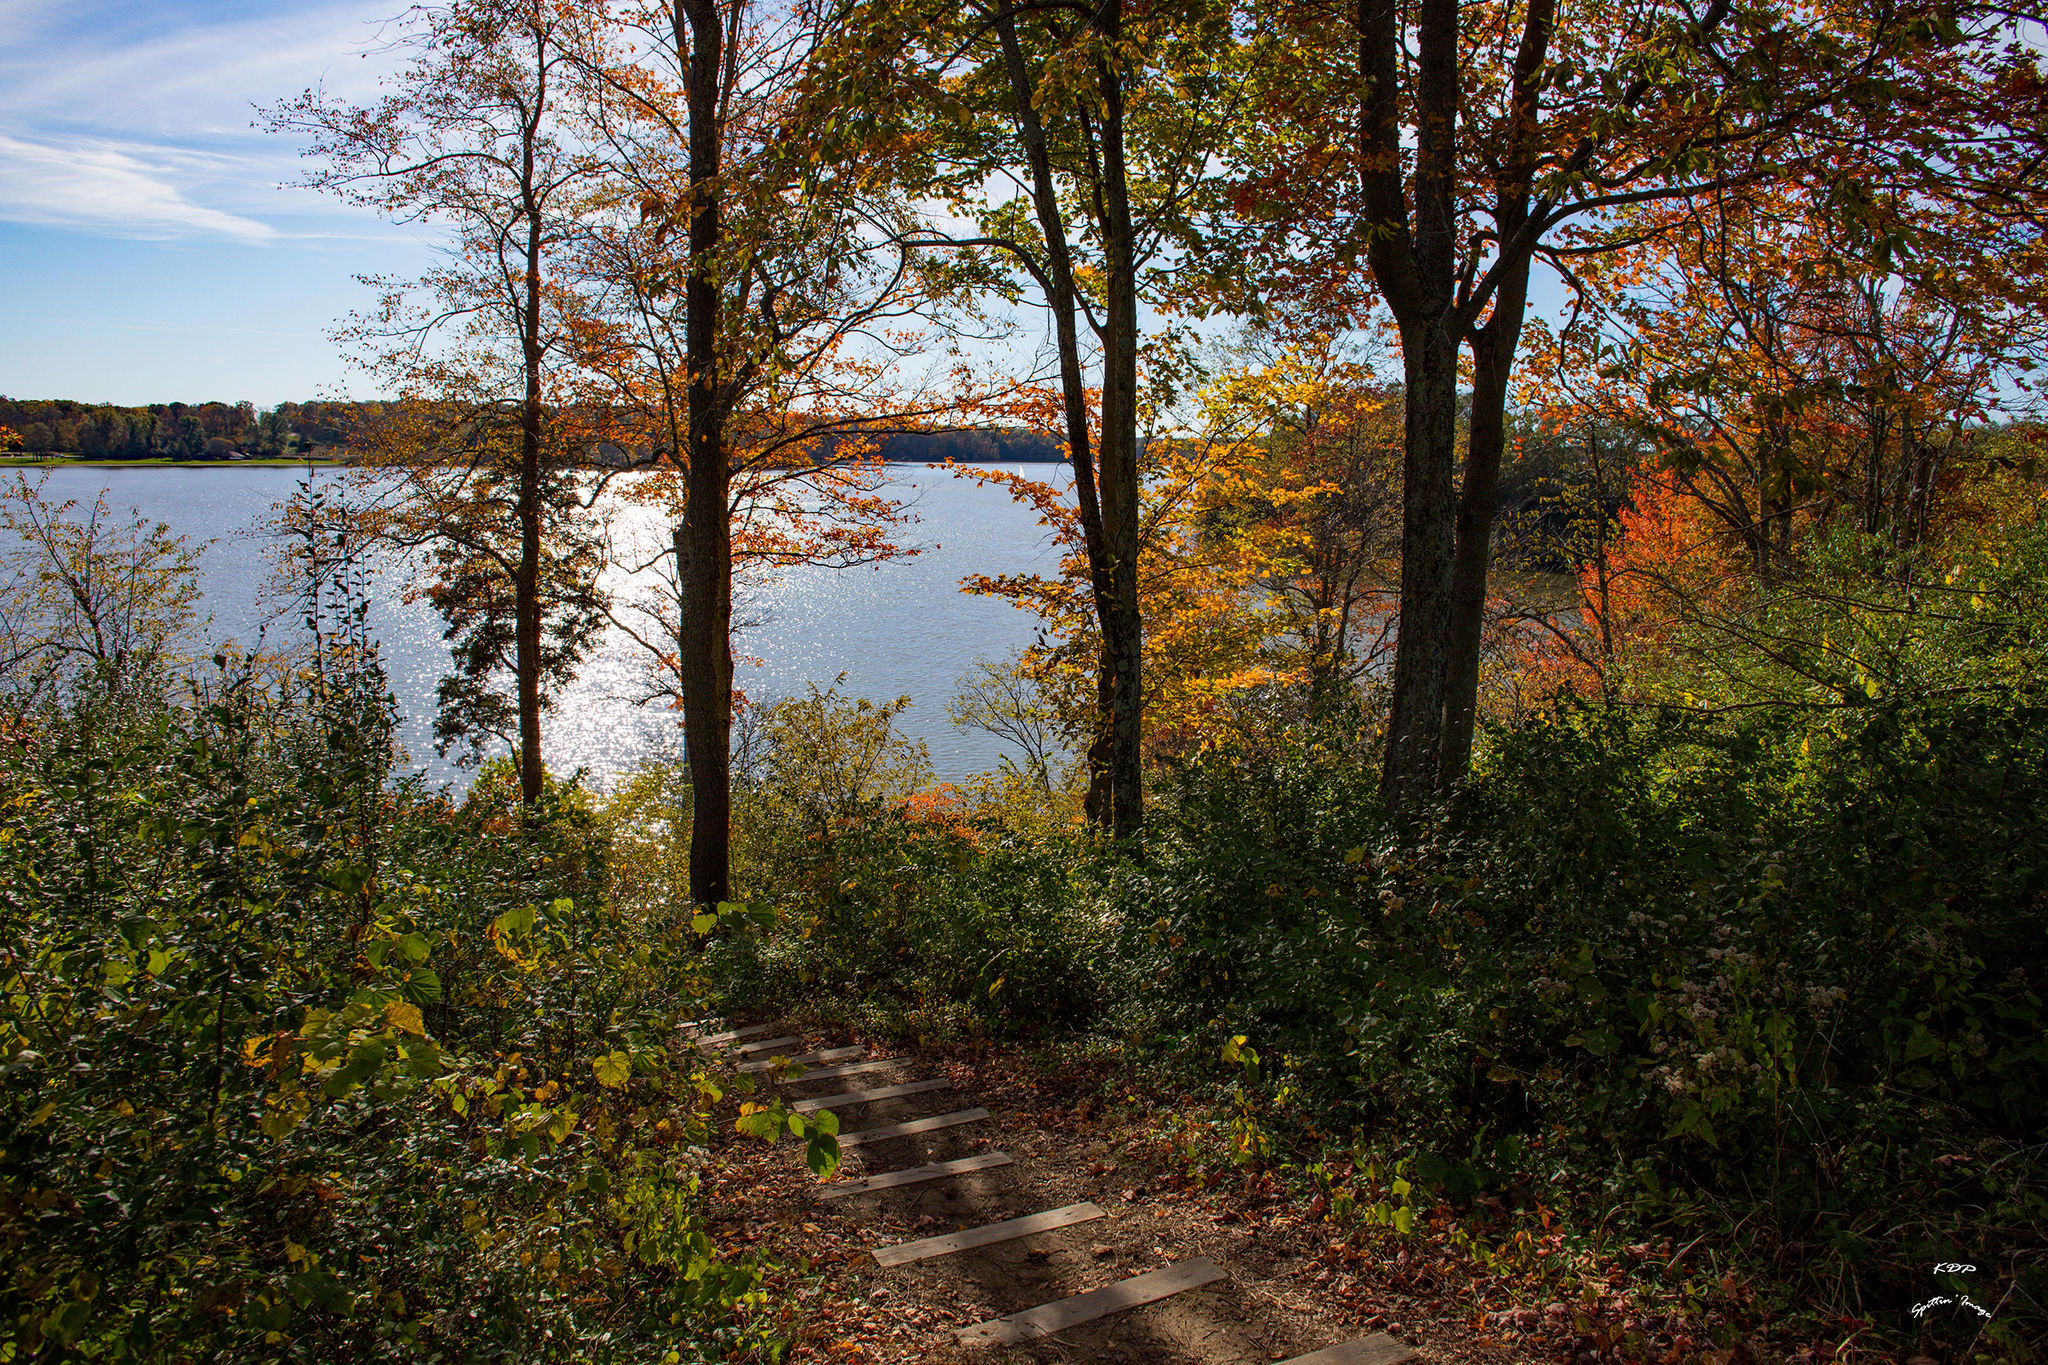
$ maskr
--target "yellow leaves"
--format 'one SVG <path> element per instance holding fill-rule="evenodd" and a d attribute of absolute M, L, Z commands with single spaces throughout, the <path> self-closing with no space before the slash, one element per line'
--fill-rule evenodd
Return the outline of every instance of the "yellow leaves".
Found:
<path fill-rule="evenodd" d="M 593 1060 L 592 1065 L 594 1074 L 599 1083 L 611 1089 L 621 1089 L 631 1077 L 631 1059 L 628 1054 L 615 1050 Z"/>
<path fill-rule="evenodd" d="M 387 1023 L 402 1032 L 419 1036 L 425 1036 L 423 1016 L 418 1006 L 404 1001 L 393 1001 L 386 1004 L 384 1012 Z"/>

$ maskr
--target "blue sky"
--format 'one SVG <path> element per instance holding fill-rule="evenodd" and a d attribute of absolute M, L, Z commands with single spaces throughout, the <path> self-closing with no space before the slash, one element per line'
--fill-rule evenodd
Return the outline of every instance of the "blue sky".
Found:
<path fill-rule="evenodd" d="M 309 192 L 279 187 L 299 174 L 296 145 L 253 126 L 257 109 L 318 83 L 347 98 L 369 98 L 389 63 L 377 55 L 382 21 L 403 8 L 402 0 L 130 0 L 0 0 L 0 239 L 0 395 L 130 403 L 250 399 L 260 404 L 346 393 L 353 377 L 327 331 L 370 297 L 355 275 L 419 272 L 432 253 L 419 229 L 394 227 Z"/>

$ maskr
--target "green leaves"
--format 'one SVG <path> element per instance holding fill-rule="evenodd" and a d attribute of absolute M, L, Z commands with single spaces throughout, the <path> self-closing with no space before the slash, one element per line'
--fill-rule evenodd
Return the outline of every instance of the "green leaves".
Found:
<path fill-rule="evenodd" d="M 488 1328 L 492 1353 L 523 1359 L 538 1341 L 615 1341 L 633 1359 L 647 1343 L 710 1333 L 752 1283 L 730 1271 L 704 1233 L 697 1172 L 673 1161 L 673 1145 L 702 1143 L 715 1090 L 667 1069 L 659 1042 L 688 1009 L 690 936 L 668 914 L 639 916 L 605 906 L 587 815 L 523 823 L 492 801 L 488 777 L 462 809 L 383 778 L 375 752 L 350 754 L 303 691 L 281 698 L 234 673 L 203 681 L 214 701 L 192 713 L 96 699 L 74 716 L 44 716 L 34 771 L 0 758 L 0 1060 L 0 1123 L 16 1136 L 0 1159 L 0 1239 L 19 1249 L 0 1270 L 0 1334 L 43 1354 L 136 1355 L 165 1340 L 191 1355 L 264 1357 L 316 1339 L 323 1358 L 442 1354 L 433 1321 L 447 1309 L 503 1298 Z M 373 674 L 329 675 L 324 706 L 373 718 Z"/>
<path fill-rule="evenodd" d="M 599 1083 L 611 1089 L 622 1089 L 631 1077 L 632 1067 L 630 1056 L 624 1052 L 615 1050 L 593 1060 L 592 1065 L 595 1076 Z"/>
<path fill-rule="evenodd" d="M 837 1116 L 829 1111 L 820 1111 L 807 1115 L 792 1111 L 779 1094 L 765 1105 L 749 1101 L 742 1103 L 735 1127 L 741 1134 L 766 1142 L 777 1142 L 786 1134 L 804 1142 L 806 1164 L 820 1179 L 829 1179 L 836 1170 L 840 1160 Z"/>

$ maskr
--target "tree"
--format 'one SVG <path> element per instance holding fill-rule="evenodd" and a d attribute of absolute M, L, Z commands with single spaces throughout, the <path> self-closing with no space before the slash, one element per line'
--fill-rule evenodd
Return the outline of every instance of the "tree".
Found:
<path fill-rule="evenodd" d="M 191 633 L 198 599 L 196 563 L 204 548 L 135 512 L 125 521 L 111 513 L 104 490 L 87 506 L 73 499 L 53 503 L 43 495 L 44 476 L 33 481 L 18 475 L 0 503 L 0 678 L 0 692 L 30 703 L 63 691 L 83 677 L 95 676 L 116 688 L 145 675 L 153 662 L 164 662 Z"/>
<path fill-rule="evenodd" d="M 1740 539 L 1760 580 L 1792 572 L 1800 533 L 1842 517 L 1904 549 L 1927 536 L 1942 476 L 1967 451 L 1973 431 L 1996 412 L 2015 377 L 2038 362 L 2048 331 L 2031 311 L 2010 309 L 1974 290 L 1957 299 L 1925 279 L 1893 276 L 1839 232 L 1805 193 L 1692 205 L 1657 237 L 1652 267 L 1598 316 L 1605 343 L 1568 344 L 1563 355 L 1599 367 L 1598 375 L 1574 377 L 1570 389 L 1597 393 L 1602 419 L 1645 433 L 1687 492 Z"/>
<path fill-rule="evenodd" d="M 380 382 L 402 400 L 390 420 L 357 429 L 351 442 L 373 465 L 399 475 L 404 495 L 379 526 L 397 545 L 435 547 L 436 597 L 458 638 L 458 673 L 443 690 L 459 723 L 491 727 L 508 708 L 516 731 L 521 799 L 530 806 L 541 794 L 544 774 L 540 722 L 549 683 L 560 679 L 591 638 L 589 558 L 579 545 L 551 552 L 550 535 L 567 531 L 573 464 L 595 437 L 581 430 L 566 333 L 577 310 L 562 273 L 563 253 L 580 230 L 575 216 L 603 167 L 576 136 L 572 51 L 586 40 L 582 9 L 561 0 L 459 0 L 414 10 L 404 42 L 416 55 L 388 95 L 370 107 L 356 108 L 313 91 L 273 111 L 272 127 L 310 137 L 307 155 L 319 163 L 305 183 L 400 220 L 445 224 L 454 236 L 448 263 L 408 286 L 386 283 L 382 308 L 346 332 Z M 515 680 L 512 706 L 493 703 L 489 676 L 507 662 Z"/>
<path fill-rule="evenodd" d="M 1241 467 L 1239 490 L 1211 514 L 1217 520 L 1244 521 L 1243 533 L 1260 535 L 1261 583 L 1297 652 L 1288 669 L 1304 678 L 1317 703 L 1348 693 L 1388 646 L 1394 620 L 1400 528 L 1401 397 L 1378 383 L 1370 368 L 1323 334 L 1297 340 L 1259 364 L 1224 373 L 1204 389 L 1205 427 L 1217 437 L 1251 443 L 1261 454 Z"/>
<path fill-rule="evenodd" d="M 801 98 L 826 32 L 814 7 L 767 15 L 745 0 L 682 0 L 630 40 L 586 53 L 588 115 L 608 161 L 607 193 L 588 223 L 581 258 L 596 299 L 578 361 L 605 381 L 607 398 L 659 472 L 633 486 L 632 497 L 680 512 L 671 545 L 676 573 L 654 614 L 660 625 L 633 631 L 658 661 L 659 690 L 681 701 L 692 796 L 691 897 L 711 905 L 729 896 L 734 574 L 797 563 L 861 564 L 900 552 L 887 535 L 903 513 L 878 491 L 880 468 L 867 461 L 877 429 L 922 421 L 968 401 L 940 375 L 924 386 L 903 382 L 895 364 L 932 340 L 922 320 L 936 301 L 970 278 L 921 250 L 901 196 L 871 161 L 805 155 L 821 136 L 819 108 Z"/>
<path fill-rule="evenodd" d="M 1387 807 L 1400 812 L 1461 775 L 1469 761 L 1507 397 L 1522 333 L 1532 266 L 1543 261 L 1572 283 L 1642 239 L 1627 208 L 1807 180 L 1827 186 L 1841 212 L 1870 219 L 1856 183 L 1865 168 L 1909 157 L 1924 193 L 1940 188 L 2013 201 L 2001 219 L 2023 233 L 2033 198 L 2013 169 L 2030 165 L 2035 133 L 2010 79 L 2033 60 L 2006 43 L 2010 10 L 1960 16 L 1944 5 L 1841 7 L 1793 12 L 1716 0 L 1702 8 L 1662 1 L 1626 8 L 1559 0 L 1370 0 L 1338 8 L 1313 0 L 1279 0 L 1260 8 L 1262 105 L 1278 112 L 1251 130 L 1259 168 L 1244 175 L 1241 205 L 1267 204 L 1265 255 L 1306 302 L 1356 319 L 1364 299 L 1362 267 L 1402 339 L 1406 401 L 1401 619 L 1382 786 Z M 1456 451 L 1460 347 L 1472 355 L 1469 446 L 1461 482 Z"/>
<path fill-rule="evenodd" d="M 1146 704 L 1143 757 L 1147 764 L 1191 753 L 1230 727 L 1233 700 L 1254 689 L 1306 676 L 1302 652 L 1280 643 L 1298 620 L 1269 588 L 1296 572 L 1301 538 L 1275 509 L 1276 494 L 1263 432 L 1234 419 L 1211 429 L 1157 435 L 1143 444 L 1136 571 L 1143 642 L 1140 677 Z M 1018 473 L 974 470 L 970 476 L 1001 487 L 1035 510 L 1064 552 L 1056 574 L 972 575 L 967 590 L 1002 597 L 1042 618 L 1041 639 L 1023 652 L 1011 671 L 1029 687 L 1022 697 L 1006 699 L 983 684 L 965 710 L 997 734 L 989 713 L 1002 714 L 1013 739 L 1034 711 L 1049 710 L 1065 743 L 1084 752 L 1094 733 L 1101 646 L 1085 537 L 1078 512 L 1053 485 Z"/>
<path fill-rule="evenodd" d="M 908 148 L 915 192 L 976 223 L 974 231 L 933 237 L 1001 263 L 1021 276 L 1005 289 L 1012 300 L 1032 288 L 1048 314 L 1058 375 L 1058 419 L 1074 474 L 1075 514 L 1095 621 L 1095 720 L 1087 744 L 1089 816 L 1122 839 L 1139 833 L 1144 803 L 1144 621 L 1139 580 L 1141 383 L 1163 381 L 1173 369 L 1167 351 L 1153 347 L 1151 374 L 1141 375 L 1141 305 L 1170 297 L 1195 223 L 1214 189 L 1208 158 L 1237 107 L 1233 75 L 1214 58 L 1230 41 L 1227 7 L 1199 0 L 1136 9 L 1119 0 L 1092 6 L 1015 5 L 999 0 L 962 6 L 847 0 L 835 21 L 843 34 L 834 78 L 820 93 L 841 107 L 845 145 Z"/>

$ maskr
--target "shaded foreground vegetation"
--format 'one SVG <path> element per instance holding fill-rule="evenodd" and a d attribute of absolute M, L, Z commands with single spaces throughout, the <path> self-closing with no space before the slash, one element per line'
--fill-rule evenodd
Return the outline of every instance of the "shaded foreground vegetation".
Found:
<path fill-rule="evenodd" d="M 1161 761 L 1144 857 L 1085 830 L 1076 787 L 1020 770 L 948 789 L 891 726 L 896 709 L 822 693 L 764 708 L 741 728 L 734 873 L 752 908 L 688 914 L 688 787 L 656 766 L 602 799 L 555 783 L 532 812 L 496 767 L 460 802 L 395 776 L 390 702 L 345 572 L 307 602 L 317 631 L 291 659 L 217 659 L 178 680 L 151 658 L 91 665 L 10 715 L 0 785 L 5 1026 L 0 1191 L 7 1327 L 18 1359 L 775 1359 L 784 1348 L 758 1263 L 715 1245 L 705 1222 L 717 1088 L 677 1045 L 676 1021 L 699 1012 L 839 1008 L 866 1030 L 927 1039 L 987 1034 L 1116 1056 L 1126 1077 L 1156 1070 L 1183 1107 L 1154 1116 L 1203 1178 L 1271 1181 L 1350 1236 L 1437 1239 L 1474 1266 L 1568 1303 L 1609 1359 L 1676 1358 L 1741 1342 L 1857 1358 L 1915 1346 L 1952 1358 L 2025 1359 L 2043 1325 L 2044 942 L 2039 927 L 2048 838 L 2048 525 L 2024 508 L 1992 536 L 1901 555 L 1849 531 L 1815 541 L 1803 576 L 1752 596 L 1739 614 L 1661 634 L 1623 699 L 1565 693 L 1494 720 L 1474 780 L 1415 822 L 1383 819 L 1375 789 L 1376 705 L 1275 685 L 1241 692 L 1205 742 Z M 1909 1311 L 1940 1291 L 1971 1295 L 1993 1315 Z M 1663 1315 L 1614 1310 L 1611 1264 Z"/>
<path fill-rule="evenodd" d="M 762 1302 L 759 1266 L 713 1247 L 702 1219 L 699 1161 L 719 1088 L 675 1050 L 675 1024 L 705 996 L 690 917 L 611 889 L 607 862 L 613 834 L 582 793 L 550 784 L 539 810 L 521 811 L 508 770 L 491 768 L 459 803 L 394 774 L 393 706 L 346 569 L 305 599 L 312 640 L 288 657 L 216 659 L 177 678 L 158 647 L 78 666 L 61 693 L 9 713 L 0 783 L 0 972 L 8 997 L 0 1034 L 0 1233 L 5 1359 L 218 1360 L 689 1360 L 774 1354 L 749 1317 Z M 774 1106 L 758 1121 L 809 1131 Z M 826 1170 L 836 1149 L 822 1136 L 812 1156 Z"/>
<path fill-rule="evenodd" d="M 1380 1224 L 1398 1237 L 1459 1226 L 1459 1254 L 1571 1304 L 1618 1360 L 1687 1356 L 1613 1307 L 1605 1272 L 1617 1264 L 1718 1325 L 1699 1345 L 1790 1344 L 1852 1355 L 1918 1346 L 1947 1358 L 2031 1359 L 2044 1324 L 2042 1132 L 2048 1129 L 2042 902 L 2048 859 L 2048 720 L 2041 651 L 2048 537 L 2035 510 L 1986 543 L 1900 557 L 1853 531 L 1819 539 L 1799 580 L 1754 594 L 1739 613 L 1661 634 L 1609 700 L 1565 694 L 1494 721 L 1474 780 L 1415 824 L 1389 824 L 1374 794 L 1375 712 L 1270 689 L 1158 776 L 1158 818 L 1141 861 L 1118 859 L 1019 803 L 1029 784 L 900 798 L 747 831 L 752 885 L 780 911 L 772 927 L 721 936 L 709 959 L 748 1002 L 851 999 L 859 1023 L 915 1035 L 1092 1036 L 1123 1060 L 1179 1076 L 1197 1164 L 1283 1173 L 1334 1220 Z M 1568 1231 L 1571 1241 L 1541 1276 L 1524 1243 Z M 1956 1311 L 1910 1311 L 1940 1294 Z"/>

